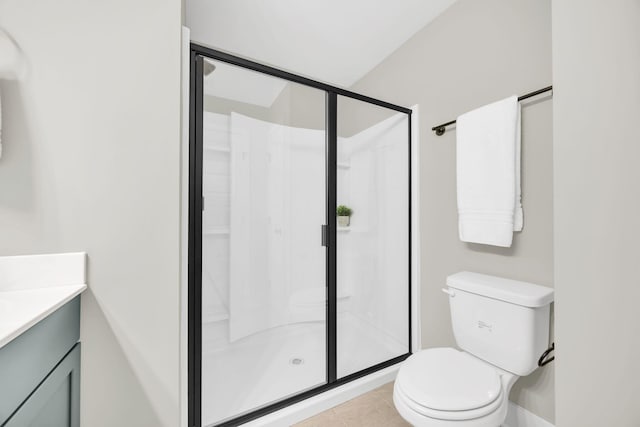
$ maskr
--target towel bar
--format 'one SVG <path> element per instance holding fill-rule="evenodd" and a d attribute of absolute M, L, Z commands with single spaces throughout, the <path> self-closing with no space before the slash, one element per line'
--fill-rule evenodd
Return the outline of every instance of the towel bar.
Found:
<path fill-rule="evenodd" d="M 553 90 L 553 86 L 549 86 L 542 89 L 537 90 L 518 97 L 518 102 L 538 95 L 543 93 L 548 92 Z M 451 125 L 456 123 L 456 119 L 451 121 L 447 122 L 434 127 L 432 129 L 436 134 L 436 135 L 440 136 L 444 134 L 447 126 Z"/>

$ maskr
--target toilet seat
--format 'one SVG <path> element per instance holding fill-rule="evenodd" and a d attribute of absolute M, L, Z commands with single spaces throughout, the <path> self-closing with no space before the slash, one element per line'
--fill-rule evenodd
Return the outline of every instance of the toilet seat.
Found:
<path fill-rule="evenodd" d="M 404 392 L 400 386 L 396 385 L 393 392 L 396 394 L 395 398 L 401 399 L 404 404 L 413 411 L 425 417 L 441 420 L 457 421 L 474 419 L 483 417 L 496 411 L 502 403 L 502 399 L 499 398 L 490 404 L 483 407 L 473 409 L 456 411 L 446 411 L 430 408 L 415 401 Z"/>
<path fill-rule="evenodd" d="M 501 378 L 501 370 L 466 353 L 452 348 L 436 348 L 418 352 L 407 359 L 399 370 L 394 389 L 394 398 L 418 417 L 435 421 L 440 420 L 444 422 L 461 422 L 486 417 L 492 417 L 492 413 L 504 411 L 506 399 Z"/>

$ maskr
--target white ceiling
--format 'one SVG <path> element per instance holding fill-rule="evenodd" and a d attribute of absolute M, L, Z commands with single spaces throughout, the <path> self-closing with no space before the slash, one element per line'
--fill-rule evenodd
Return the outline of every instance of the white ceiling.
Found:
<path fill-rule="evenodd" d="M 187 0 L 187 25 L 191 30 L 191 39 L 201 44 L 342 87 L 349 87 L 366 74 L 419 30 L 450 6 L 455 0 Z"/>

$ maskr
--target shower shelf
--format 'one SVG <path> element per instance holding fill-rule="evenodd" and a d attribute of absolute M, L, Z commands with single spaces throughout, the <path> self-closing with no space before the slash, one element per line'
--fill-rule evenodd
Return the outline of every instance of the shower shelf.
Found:
<path fill-rule="evenodd" d="M 203 231 L 204 236 L 205 235 L 229 235 L 231 231 L 227 228 L 217 228 L 215 229 L 211 229 Z"/>
<path fill-rule="evenodd" d="M 229 147 L 215 146 L 208 146 L 210 147 L 205 146 L 203 150 L 210 151 L 225 153 L 230 153 L 230 149 Z"/>
<path fill-rule="evenodd" d="M 338 168 L 344 169 L 348 169 L 350 168 L 350 164 L 346 163 L 344 163 L 338 162 L 337 165 Z"/>
<path fill-rule="evenodd" d="M 207 314 L 203 315 L 202 320 L 203 323 L 212 323 L 224 320 L 228 320 L 229 318 L 229 314 L 227 313 L 210 313 L 212 314 Z"/>
<path fill-rule="evenodd" d="M 350 232 L 351 230 L 351 228 L 349 227 L 338 227 L 335 229 L 339 232 Z"/>

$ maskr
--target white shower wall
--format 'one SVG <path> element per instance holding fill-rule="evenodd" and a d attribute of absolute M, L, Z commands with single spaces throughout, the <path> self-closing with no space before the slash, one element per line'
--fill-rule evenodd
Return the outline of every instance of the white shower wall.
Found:
<path fill-rule="evenodd" d="M 230 258 L 229 247 L 230 225 L 230 159 L 229 116 L 211 113 L 205 113 L 203 123 L 203 194 L 205 201 L 203 216 L 203 275 L 202 279 L 203 305 L 203 320 L 204 324 L 229 319 L 229 266 Z"/>
<path fill-rule="evenodd" d="M 303 320 L 324 320 L 325 280 L 325 251 L 320 242 L 320 225 L 325 223 L 325 165 L 324 161 L 325 131 L 290 127 L 255 119 L 236 113 L 228 115 L 204 112 L 203 163 L 203 193 L 205 198 L 203 220 L 203 346 L 211 348 L 220 348 L 232 341 L 277 326 Z M 294 309 L 300 305 L 308 307 L 307 313 Z"/>
<path fill-rule="evenodd" d="M 338 290 L 345 290 L 352 295 L 350 312 L 368 323 L 387 338 L 396 343 L 407 352 L 409 339 L 408 320 L 409 277 L 408 224 L 409 189 L 408 184 L 408 126 L 406 114 L 396 114 L 350 137 L 338 139 L 339 154 L 338 165 L 348 165 L 338 175 L 338 204 L 345 204 L 353 209 L 350 231 L 338 233 Z M 338 323 L 338 335 L 349 332 Z"/>
<path fill-rule="evenodd" d="M 325 321 L 325 248 L 321 246 L 320 226 L 325 223 L 325 132 L 270 123 L 235 113 L 228 115 L 204 112 L 203 190 L 205 199 L 203 218 L 203 343 L 204 351 L 223 348 L 231 342 L 276 326 L 305 321 Z M 407 120 L 405 115 L 396 115 L 348 138 L 338 138 L 338 202 L 354 208 L 351 227 L 338 231 L 338 292 L 340 312 L 348 312 L 374 328 L 400 348 L 408 346 L 408 316 L 400 315 L 395 307 L 408 307 L 408 168 Z"/>
<path fill-rule="evenodd" d="M 297 295 L 307 294 L 309 290 L 324 290 L 325 251 L 320 238 L 320 227 L 325 221 L 325 192 L 324 131 L 296 128 L 254 119 L 240 114 L 231 113 L 231 182 L 230 297 L 230 337 L 232 341 L 273 327 L 289 323 L 293 320 L 291 306 Z M 322 301 L 325 296 L 320 292 Z"/>

